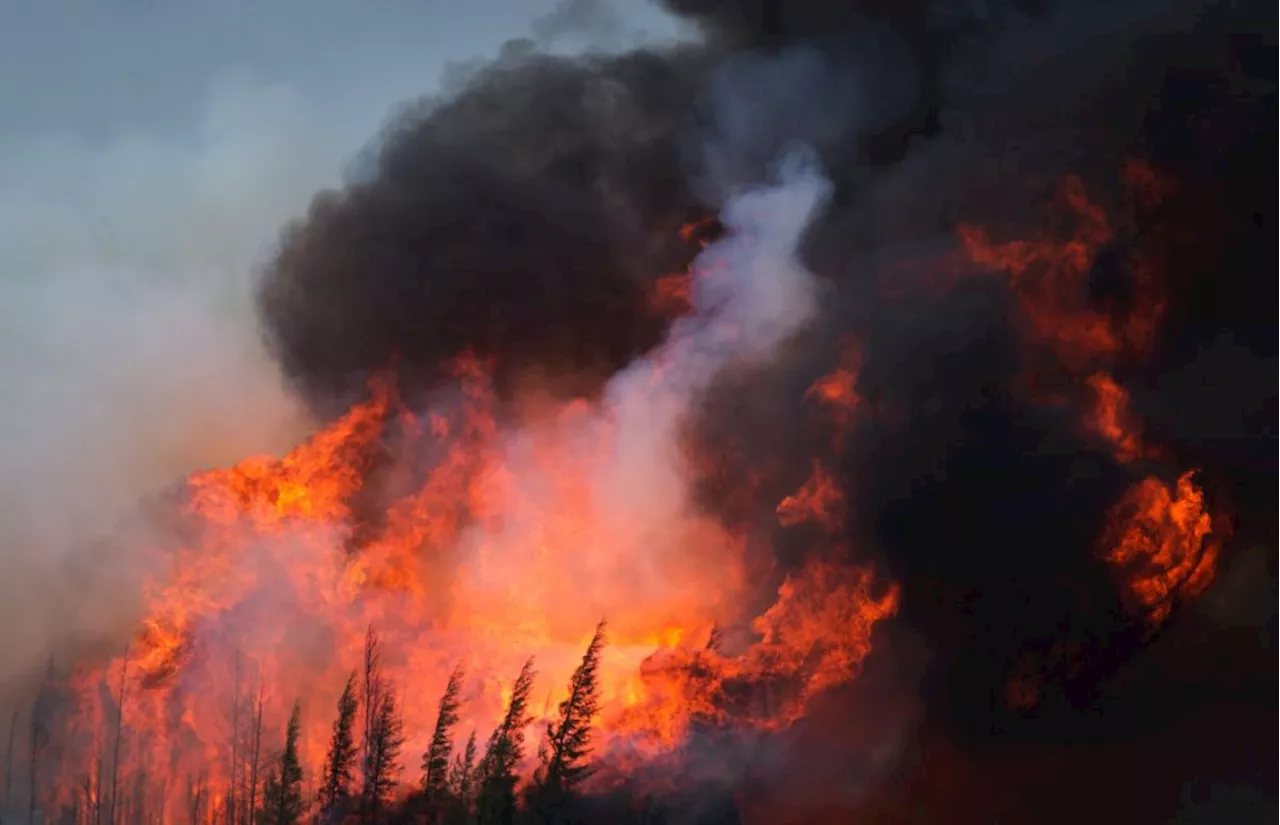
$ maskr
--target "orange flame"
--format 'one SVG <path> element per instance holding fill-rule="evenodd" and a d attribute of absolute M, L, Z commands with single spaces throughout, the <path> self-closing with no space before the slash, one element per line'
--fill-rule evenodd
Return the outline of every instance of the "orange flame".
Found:
<path fill-rule="evenodd" d="M 1101 249 L 1116 236 L 1105 210 L 1090 198 L 1080 178 L 1068 175 L 1061 190 L 1061 200 L 1076 222 L 1071 237 L 1063 242 L 1049 237 L 995 243 L 984 228 L 964 223 L 957 227 L 957 235 L 970 261 L 988 270 L 1006 272 L 1016 296 L 1025 332 L 1030 340 L 1051 350 L 1063 365 L 1078 369 L 1099 358 L 1127 354 L 1143 354 L 1149 347 L 1166 306 L 1154 277 L 1154 269 L 1142 259 L 1133 260 L 1135 296 L 1132 307 L 1123 318 L 1115 318 L 1089 305 L 1089 278 Z"/>
<path fill-rule="evenodd" d="M 816 523 L 830 532 L 838 530 L 844 518 L 838 509 L 843 500 L 843 493 L 833 478 L 819 462 L 814 462 L 812 471 L 809 477 L 797 492 L 784 498 L 776 508 L 779 524 L 788 527 L 810 522 Z"/>
<path fill-rule="evenodd" d="M 1116 459 L 1124 464 L 1130 462 L 1144 455 L 1144 449 L 1129 410 L 1129 394 L 1123 387 L 1119 386 L 1111 376 L 1104 372 L 1096 372 L 1085 381 L 1095 394 L 1095 407 L 1086 421 L 1087 427 L 1112 445 Z"/>
<path fill-rule="evenodd" d="M 1205 508 L 1203 491 L 1194 483 L 1194 471 L 1187 471 L 1178 478 L 1173 489 L 1155 477 L 1146 478 L 1132 487 L 1110 512 L 1102 553 L 1104 558 L 1126 574 L 1126 593 L 1131 604 L 1151 626 L 1157 626 L 1167 619 L 1178 601 L 1200 595 L 1213 580 L 1219 547 L 1211 538 L 1212 520 Z"/>
<path fill-rule="evenodd" d="M 266 737 L 278 737 L 295 698 L 303 709 L 302 758 L 310 776 L 320 767 L 336 700 L 371 623 L 383 638 L 387 676 L 400 687 L 407 734 L 405 783 L 430 734 L 440 690 L 459 661 L 468 673 L 461 730 L 478 729 L 481 739 L 500 717 L 515 674 L 531 653 L 546 677 L 535 713 L 540 723 L 554 713 L 592 628 L 602 614 L 610 621 L 610 642 L 601 659 L 600 753 L 624 766 L 631 758 L 657 759 L 679 747 L 696 721 L 771 729 L 794 723 L 812 695 L 855 676 L 870 647 L 871 628 L 896 609 L 897 591 L 873 596 L 871 571 L 821 562 L 802 569 L 781 584 L 775 605 L 754 619 L 740 614 L 750 590 L 742 536 L 696 513 L 654 524 L 638 501 L 664 501 L 664 488 L 611 490 L 604 473 L 616 449 L 613 420 L 602 402 L 575 402 L 511 429 L 498 426 L 487 365 L 465 356 L 455 364 L 456 388 L 419 421 L 406 413 L 389 384 L 374 382 L 368 399 L 281 459 L 259 458 L 190 477 L 181 545 L 155 551 L 162 563 L 145 586 L 145 613 L 129 656 L 122 775 L 148 784 L 150 816 L 208 821 L 244 787 L 244 752 L 233 762 L 230 744 L 246 738 L 251 698 L 262 690 Z M 76 777 L 102 749 L 108 712 L 102 687 L 127 664 L 122 656 L 74 681 L 91 744 L 67 752 L 64 776 Z M 779 515 L 833 525 L 840 491 L 820 472 Z M 357 513 L 374 468 L 392 457 L 395 499 L 372 520 Z M 699 646 L 716 627 L 749 627 L 758 639 L 733 656 Z M 189 788 L 198 786 L 209 802 L 201 816 L 191 816 Z"/>

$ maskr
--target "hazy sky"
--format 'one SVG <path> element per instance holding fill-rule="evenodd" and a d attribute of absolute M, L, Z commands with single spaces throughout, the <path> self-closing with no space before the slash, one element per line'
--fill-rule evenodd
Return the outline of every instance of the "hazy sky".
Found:
<path fill-rule="evenodd" d="M 306 427 L 260 345 L 252 314 L 251 277 L 287 220 L 301 213 L 315 190 L 338 183 L 343 169 L 397 103 L 434 90 L 445 62 L 493 55 L 504 40 L 526 35 L 554 9 L 582 23 L 584 31 L 558 39 L 553 48 L 616 47 L 642 36 L 670 38 L 676 26 L 655 10 L 632 0 L 614 0 L 625 20 L 580 0 L 470 0 L 0 0 L 0 387 L 0 604 L 38 604 L 0 623 L 0 645 L 11 663 L 37 661 L 43 638 L 66 607 L 61 564 L 68 550 L 101 530 L 139 498 L 198 467 L 231 462 L 251 452 L 282 449 Z"/>

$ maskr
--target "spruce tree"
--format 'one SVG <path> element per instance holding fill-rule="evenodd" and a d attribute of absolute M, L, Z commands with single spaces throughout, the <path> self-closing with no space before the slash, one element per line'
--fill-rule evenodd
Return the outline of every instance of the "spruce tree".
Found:
<path fill-rule="evenodd" d="M 579 665 L 571 676 L 568 697 L 559 705 L 559 720 L 548 724 L 546 744 L 541 754 L 540 795 L 543 804 L 558 807 L 564 797 L 589 775 L 591 768 L 589 764 L 591 725 L 600 703 L 599 671 L 600 654 L 605 643 L 605 623 L 603 619 L 598 625 Z"/>
<path fill-rule="evenodd" d="M 338 703 L 338 711 L 324 765 L 324 771 L 319 794 L 320 820 L 324 822 L 339 819 L 350 798 L 357 754 L 354 738 L 354 728 L 358 706 L 356 691 L 356 674 L 354 670 L 350 675 Z"/>
<path fill-rule="evenodd" d="M 452 672 L 440 701 L 434 732 L 428 750 L 423 756 L 423 790 L 428 803 L 434 805 L 438 803 L 447 787 L 448 774 L 453 747 L 453 730 L 459 719 L 458 714 L 463 675 L 460 665 Z"/>
<path fill-rule="evenodd" d="M 476 732 L 472 730 L 462 753 L 455 756 L 449 772 L 447 786 L 450 793 L 463 814 L 469 814 L 474 801 L 477 767 L 477 749 Z"/>
<path fill-rule="evenodd" d="M 480 768 L 480 785 L 477 807 L 481 825 L 510 825 L 515 815 L 515 788 L 518 778 L 516 773 L 524 754 L 525 728 L 531 721 L 526 712 L 535 674 L 532 656 L 524 665 L 516 681 L 505 716 L 490 738 Z"/>
<path fill-rule="evenodd" d="M 373 714 L 368 741 L 365 745 L 366 757 L 366 768 L 363 792 L 363 822 L 378 823 L 396 787 L 400 771 L 399 756 L 404 740 L 402 720 L 399 713 L 394 691 L 385 683 L 380 685 L 376 695 L 377 706 Z"/>
<path fill-rule="evenodd" d="M 263 807 L 257 819 L 263 825 L 296 825 L 301 822 L 303 813 L 302 782 L 302 772 L 298 751 L 298 742 L 300 730 L 300 708 L 295 702 L 288 723 L 285 745 L 278 764 L 272 770 L 267 779 L 264 791 Z"/>

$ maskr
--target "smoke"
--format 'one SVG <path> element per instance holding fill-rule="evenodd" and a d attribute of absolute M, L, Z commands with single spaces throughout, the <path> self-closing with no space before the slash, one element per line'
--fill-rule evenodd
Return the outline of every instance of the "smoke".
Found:
<path fill-rule="evenodd" d="M 315 116 L 288 90 L 233 77 L 213 90 L 197 133 L 189 139 L 137 134 L 96 145 L 70 138 L 9 140 L 0 171 L 0 246 L 3 250 L 2 365 L 7 401 L 2 415 L 4 560 L 3 682 L 38 670 L 63 633 L 107 633 L 132 606 L 114 581 L 134 581 L 130 556 L 102 559 L 84 548 L 149 496 L 195 468 L 234 461 L 246 454 L 280 449 L 305 431 L 306 415 L 287 394 L 260 346 L 250 308 L 252 267 L 271 241 L 272 231 L 314 186 L 335 174 L 346 147 L 309 141 Z"/>
<path fill-rule="evenodd" d="M 703 601 L 715 599 L 720 621 L 745 619 L 739 550 L 723 528 L 697 511 L 690 492 L 693 477 L 682 448 L 683 429 L 705 390 L 723 369 L 764 364 L 816 314 L 821 284 L 794 258 L 801 233 L 822 207 L 829 186 L 809 154 L 799 149 L 781 159 L 773 183 L 730 195 L 720 214 L 727 237 L 705 249 L 694 264 L 693 314 L 675 322 L 661 346 L 613 377 L 603 389 L 596 415 L 549 426 L 535 422 L 529 432 L 515 431 L 503 451 L 514 482 L 509 499 L 488 505 L 507 515 L 497 535 L 484 530 L 462 544 L 499 545 L 504 563 L 476 564 L 473 572 L 490 580 L 473 584 L 502 591 L 537 589 L 526 582 L 539 566 L 514 562 L 553 535 L 557 559 L 582 566 L 571 574 L 582 587 L 577 610 L 581 617 L 608 616 L 619 605 L 645 605 L 656 613 L 661 605 L 677 605 L 704 581 L 719 581 L 724 591 L 703 590 Z M 575 514 L 574 487 L 564 490 L 563 478 L 580 480 L 587 522 L 561 534 L 543 524 L 558 514 Z M 521 615 L 552 616 L 562 611 L 560 591 L 552 587 L 545 595 L 551 601 L 523 605 Z M 549 437 L 560 446 L 550 467 L 541 461 Z M 534 578 L 557 582 L 567 571 L 547 568 Z M 624 612 L 613 620 L 624 633 L 629 616 Z M 509 572 L 519 581 L 495 582 Z M 481 601 L 474 592 L 467 601 L 473 605 Z"/>
<path fill-rule="evenodd" d="M 40 672 L 52 651 L 63 665 L 84 638 L 115 638 L 131 619 L 141 574 L 139 549 L 158 541 L 135 515 L 139 504 L 192 471 L 287 449 L 315 426 L 314 416 L 289 393 L 263 343 L 254 308 L 255 272 L 275 255 L 281 225 L 302 212 L 315 190 L 341 184 L 352 160 L 400 100 L 429 86 L 445 63 L 473 54 L 528 25 L 528 18 L 494 23 L 481 16 L 476 34 L 423 52 L 420 38 L 387 35 L 404 29 L 406 19 L 364 14 L 362 34 L 353 37 L 350 15 L 335 5 L 308 4 L 313 54 L 296 54 L 265 35 L 296 26 L 297 9 L 274 7 L 258 15 L 249 38 L 223 31 L 221 14 L 98 8 L 71 28 L 93 42 L 74 47 L 84 66 L 49 65 L 29 48 L 45 30 L 63 32 L 53 11 L 30 12 L 31 41 L 6 43 L 5 53 L 28 64 L 5 64 L 6 110 L 0 150 L 0 364 L 7 399 L 0 417 L 0 517 L 3 552 L 0 694 L 21 689 L 21 679 Z M 564 14 L 546 36 L 594 41 L 597 24 Z M 207 42 L 233 41 L 220 55 L 174 47 L 197 28 Z M 102 107 L 122 74 L 136 79 L 113 107 Z M 629 16 L 612 29 L 618 37 L 640 38 Z M 22 76 L 48 90 L 47 98 L 15 85 Z M 115 54 L 112 71 L 84 68 Z"/>
<path fill-rule="evenodd" d="M 608 593 L 677 607 L 707 596 L 686 585 L 685 570 L 717 568 L 728 600 L 712 609 L 740 609 L 742 574 L 721 525 L 740 520 L 734 480 L 757 470 L 771 501 L 797 490 L 817 446 L 807 387 L 858 351 L 858 421 L 829 461 L 847 497 L 843 540 L 853 558 L 873 557 L 903 587 L 902 622 L 929 649 L 930 665 L 887 681 L 919 695 L 944 764 L 1003 744 L 1012 729 L 1049 747 L 1071 747 L 1071 724 L 1093 719 L 1100 737 L 1127 732 L 1132 705 L 1105 704 L 1124 691 L 1114 676 L 1143 657 L 1117 606 L 1116 584 L 1091 553 L 1105 511 L 1137 473 L 1202 467 L 1212 497 L 1226 494 L 1241 505 L 1241 525 L 1273 539 L 1275 320 L 1268 307 L 1272 266 L 1271 191 L 1261 192 L 1255 176 L 1274 147 L 1274 68 L 1258 68 L 1275 11 L 1250 3 L 667 2 L 703 39 L 623 52 L 568 55 L 554 50 L 578 36 L 623 44 L 618 17 L 572 1 L 485 63 L 454 64 L 441 92 L 402 107 L 344 181 L 329 185 L 288 228 L 252 283 L 258 329 L 205 312 L 204 278 L 196 288 L 86 291 L 70 267 L 67 281 L 34 304 L 62 308 L 90 294 L 115 317 L 162 322 L 124 339 L 136 373 L 82 360 L 57 387 L 93 388 L 33 410 L 5 430 L 53 434 L 21 442 L 19 513 L 41 527 L 60 522 L 42 505 L 66 497 L 98 507 L 102 488 L 125 498 L 178 464 L 121 484 L 139 443 L 119 442 L 117 428 L 138 428 L 148 451 L 171 424 L 207 411 L 220 427 L 237 420 L 227 400 L 255 399 L 244 431 L 225 435 L 229 448 L 272 446 L 301 411 L 324 420 L 347 405 L 375 372 L 393 367 L 410 403 L 420 409 L 444 380 L 458 355 L 472 354 L 496 363 L 506 445 L 515 476 L 505 522 L 465 534 L 467 554 L 534 553 L 549 534 L 578 548 L 576 621 L 608 613 Z M 1121 467 L 1103 444 L 1080 429 L 1072 371 L 1031 346 L 1007 281 L 978 271 L 959 253 L 954 232 L 962 221 L 1007 238 L 1057 236 L 1069 221 L 1046 206 L 1067 173 L 1117 219 L 1117 236 L 1089 274 L 1084 303 L 1110 319 L 1136 302 L 1137 265 L 1158 262 L 1165 296 L 1164 328 L 1146 360 L 1095 359 L 1118 374 L 1161 449 L 1161 459 Z M 227 189 L 214 188 L 243 247 L 234 272 L 248 273 L 268 230 L 297 209 L 302 186 L 258 187 L 257 174 L 225 182 L 225 167 L 195 165 Z M 496 615 L 550 612 L 563 593 L 508 579 L 501 564 L 463 569 L 451 595 Z M 539 465 L 548 437 L 599 508 L 597 524 L 543 523 L 565 492 Z M 1042 719 L 1015 719 L 1000 693 L 1028 654 L 1050 683 Z M 82 335 L 87 352 L 139 326 L 59 314 L 75 323 L 31 323 L 46 350 Z M 1158 209 L 1130 214 L 1120 170 L 1132 158 L 1150 162 L 1172 182 Z M 654 306 L 657 279 L 692 266 L 694 315 L 679 318 Z M 812 538 L 774 524 L 771 513 L 751 513 L 785 569 L 810 552 Z M 293 165 L 321 126 L 288 132 L 288 140 L 252 145 L 272 174 Z M 728 485 L 701 478 L 683 449 L 734 444 Z M 532 413 L 531 387 L 557 398 L 589 397 L 587 418 L 549 420 Z M 181 389 L 136 418 L 128 405 L 157 375 L 182 375 Z M 717 216 L 725 238 L 702 252 L 679 228 Z M 137 222 L 148 236 L 176 213 L 149 191 Z M 174 443 L 202 448 L 183 462 L 215 458 L 215 437 L 177 429 Z M 40 241 L 39 208 L 11 209 L 28 221 L 12 249 Z M 256 347 L 258 331 L 292 394 L 283 394 Z M 65 435 L 89 433 L 88 461 L 66 447 Z M 849 779 L 841 805 L 862 800 L 867 777 Z M 1051 813 L 1053 803 L 1026 802 L 1028 820 Z M 61 375 L 52 356 L 30 373 Z M 1184 712 L 1189 699 L 1168 699 L 1169 715 Z"/>

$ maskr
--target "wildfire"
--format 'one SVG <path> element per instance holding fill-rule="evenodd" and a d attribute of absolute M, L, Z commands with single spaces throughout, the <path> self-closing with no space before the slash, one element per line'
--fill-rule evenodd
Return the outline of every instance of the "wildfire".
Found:
<path fill-rule="evenodd" d="M 1082 427 L 1108 444 L 1116 461 L 1124 465 L 1160 456 L 1159 451 L 1143 441 L 1141 424 L 1130 409 L 1130 393 L 1100 364 L 1145 354 L 1154 341 L 1167 302 L 1161 293 L 1159 252 L 1144 244 L 1124 262 L 1133 297 L 1122 311 L 1098 309 L 1089 281 L 1102 251 L 1118 234 L 1106 211 L 1089 196 L 1081 179 L 1070 175 L 1061 186 L 1060 199 L 1074 227 L 1065 241 L 1046 232 L 1030 239 L 995 243 L 984 228 L 966 224 L 957 227 L 957 237 L 969 261 L 986 270 L 1006 272 L 1024 336 L 1031 345 L 1049 353 L 1059 368 L 1089 389 L 1088 400 L 1080 414 Z M 1168 619 L 1178 603 L 1202 593 L 1213 580 L 1219 547 L 1211 536 L 1213 525 L 1193 470 L 1182 472 L 1173 488 L 1155 475 L 1137 479 L 1111 508 L 1097 554 L 1117 570 L 1122 598 L 1148 628 L 1158 627 Z M 1151 216 L 1172 186 L 1151 165 L 1133 160 L 1121 169 L 1126 201 L 1134 214 Z M 1006 685 L 1005 705 L 1019 711 L 1036 706 L 1042 676 L 1024 669 L 1011 675 Z"/>
<path fill-rule="evenodd" d="M 156 548 L 157 570 L 145 587 L 145 615 L 128 654 L 77 675 L 73 683 L 84 740 L 63 753 L 62 775 L 79 776 L 106 748 L 108 721 L 123 706 L 121 772 L 141 789 L 131 795 L 131 814 L 206 821 L 244 800 L 250 740 L 279 735 L 295 699 L 301 707 L 300 759 L 311 776 L 320 769 L 338 695 L 360 659 L 366 630 L 377 627 L 387 680 L 398 687 L 405 728 L 405 785 L 417 781 L 412 767 L 429 742 L 441 689 L 459 664 L 465 672 L 459 728 L 484 738 L 501 719 L 522 663 L 533 655 L 541 675 L 532 704 L 535 734 L 552 717 L 597 619 L 608 617 L 609 641 L 601 655 L 597 753 L 619 767 L 674 758 L 700 725 L 771 730 L 793 724 L 815 694 L 857 676 L 875 624 L 896 611 L 897 589 L 877 586 L 870 570 L 816 559 L 784 579 L 773 606 L 756 617 L 740 613 L 755 587 L 744 561 L 745 536 L 708 517 L 678 510 L 667 479 L 614 478 L 621 425 L 608 400 L 573 402 L 501 423 L 487 365 L 465 356 L 454 365 L 455 380 L 422 415 L 411 415 L 388 382 L 374 381 L 367 400 L 282 458 L 258 457 L 188 478 L 180 546 Z M 817 464 L 813 480 L 777 507 L 783 523 L 812 519 L 834 531 L 841 493 Z M 706 643 L 723 627 L 743 628 L 755 638 L 726 651 Z M 370 517 L 368 501 L 384 501 L 391 501 Z"/>

